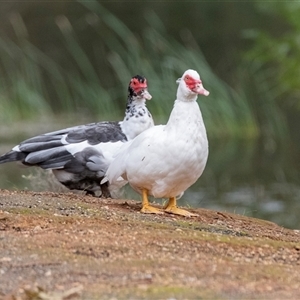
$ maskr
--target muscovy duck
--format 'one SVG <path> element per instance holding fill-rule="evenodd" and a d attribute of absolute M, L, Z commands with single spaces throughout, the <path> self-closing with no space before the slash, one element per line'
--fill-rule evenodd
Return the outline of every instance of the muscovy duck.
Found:
<path fill-rule="evenodd" d="M 199 74 L 193 70 L 187 70 L 180 79 L 176 80 L 179 84 L 177 92 L 177 99 L 168 121 L 166 125 L 155 126 L 145 131 L 130 142 L 124 145 L 108 168 L 106 175 L 103 181 L 108 180 L 112 185 L 116 182 L 120 176 L 129 182 L 129 183 L 134 190 L 142 195 L 142 213 L 162 213 L 164 211 L 149 205 L 148 195 L 152 195 L 156 198 L 170 198 L 164 210 L 165 212 L 189 217 L 196 215 L 185 210 L 178 208 L 176 204 L 176 196 L 180 195 L 195 182 L 201 175 L 204 170 L 208 156 L 208 142 L 205 127 L 200 109 L 196 101 L 198 94 L 208 96 L 209 92 L 203 87 Z"/>
<path fill-rule="evenodd" d="M 30 166 L 38 166 L 44 169 L 51 169 L 57 180 L 70 189 L 83 190 L 95 196 L 111 197 L 107 182 L 103 184 L 100 183 L 113 157 L 124 143 L 132 139 L 145 130 L 154 125 L 152 117 L 146 106 L 146 100 L 150 100 L 152 97 L 148 91 L 146 78 L 137 74 L 130 81 L 128 88 L 128 93 L 127 104 L 125 114 L 123 121 L 117 122 L 101 122 L 84 125 L 76 126 L 40 135 L 33 137 L 22 142 L 16 146 L 9 152 L 0 157 L 0 164 L 15 161 L 20 161 L 23 165 Z"/>

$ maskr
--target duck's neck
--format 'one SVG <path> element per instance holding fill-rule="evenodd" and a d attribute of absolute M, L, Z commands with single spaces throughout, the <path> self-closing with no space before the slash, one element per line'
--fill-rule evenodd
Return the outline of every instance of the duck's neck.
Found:
<path fill-rule="evenodd" d="M 176 101 L 181 102 L 196 102 L 197 100 L 198 95 L 187 90 L 185 90 L 179 87 L 177 91 L 177 96 Z"/>
<path fill-rule="evenodd" d="M 133 116 L 144 114 L 148 111 L 146 107 L 146 100 L 144 99 L 138 99 L 140 100 L 133 99 L 129 96 L 128 95 L 127 105 L 126 107 L 124 120 L 126 120 L 128 118 L 135 117 Z"/>
<path fill-rule="evenodd" d="M 128 139 L 132 139 L 145 130 L 152 126 L 153 126 L 153 122 L 152 117 L 146 106 L 146 99 L 132 99 L 129 95 L 128 99 L 124 118 L 121 124 L 122 131 L 124 132 Z"/>
<path fill-rule="evenodd" d="M 170 130 L 181 130 L 186 131 L 190 127 L 197 128 L 197 130 L 201 130 L 202 132 L 206 132 L 201 112 L 198 103 L 195 101 L 186 101 L 176 100 L 172 111 L 167 124 L 167 128 L 170 128 Z"/>

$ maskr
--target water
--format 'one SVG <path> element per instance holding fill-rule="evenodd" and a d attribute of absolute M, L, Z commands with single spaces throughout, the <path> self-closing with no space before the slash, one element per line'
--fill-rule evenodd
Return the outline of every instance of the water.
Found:
<path fill-rule="evenodd" d="M 186 204 L 212 209 L 236 213 L 248 216 L 269 220 L 288 228 L 300 229 L 300 220 L 298 213 L 300 210 L 300 170 L 299 166 L 300 158 L 298 147 L 286 144 L 280 147 L 274 143 L 272 147 L 261 140 L 248 142 L 235 140 L 227 143 L 221 143 L 218 141 L 211 141 L 209 161 L 203 175 L 194 186 L 187 190 L 183 198 Z M 294 149 L 293 153 L 290 149 Z"/>
<path fill-rule="evenodd" d="M 265 141 L 248 141 L 233 140 L 229 142 L 214 140 L 210 142 L 210 151 L 208 163 L 203 175 L 194 185 L 187 190 L 182 198 L 178 201 L 179 205 L 205 208 L 222 211 L 231 212 L 272 221 L 287 228 L 300 229 L 300 219 L 298 215 L 300 208 L 300 187 L 299 148 L 286 145 L 280 147 L 275 143 L 265 143 Z M 15 163 L 0 165 L 0 188 L 15 190 L 23 189 L 36 190 L 57 190 L 50 183 L 44 184 L 43 181 L 47 181 L 47 175 L 44 180 L 40 174 L 46 174 L 45 170 L 37 173 L 38 168 L 21 168 Z M 11 145 L 0 145 L 1 154 L 10 149 Z M 141 199 L 134 193 L 129 193 L 130 197 Z M 34 178 L 29 178 L 37 174 L 38 181 Z"/>

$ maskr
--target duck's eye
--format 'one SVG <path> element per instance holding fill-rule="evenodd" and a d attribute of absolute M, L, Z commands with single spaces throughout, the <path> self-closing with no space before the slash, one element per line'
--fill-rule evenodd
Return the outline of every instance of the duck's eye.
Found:
<path fill-rule="evenodd" d="M 131 83 L 132 83 L 133 86 L 137 86 L 139 84 L 138 80 L 134 79 L 133 79 Z"/>
<path fill-rule="evenodd" d="M 185 79 L 185 81 L 188 81 L 190 79 L 189 76 L 186 76 Z"/>

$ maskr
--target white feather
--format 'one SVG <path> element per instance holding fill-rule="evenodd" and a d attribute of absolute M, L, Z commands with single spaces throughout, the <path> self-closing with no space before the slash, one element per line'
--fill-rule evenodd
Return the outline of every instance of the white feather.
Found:
<path fill-rule="evenodd" d="M 120 151 L 115 160 L 111 163 L 106 175 L 111 184 L 117 181 L 120 176 L 127 180 L 134 189 L 139 193 L 143 189 L 147 189 L 150 195 L 158 198 L 173 197 L 180 195 L 200 177 L 205 167 L 208 155 L 208 144 L 205 127 L 199 107 L 196 102 L 197 94 L 192 92 L 186 86 L 184 80 L 180 80 L 176 100 L 167 125 L 155 126 L 145 131 L 135 138 L 131 143 L 127 143 Z M 191 71 L 187 74 L 200 79 L 198 72 Z"/>

